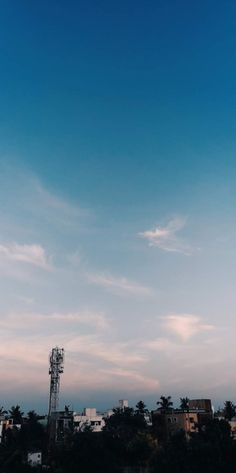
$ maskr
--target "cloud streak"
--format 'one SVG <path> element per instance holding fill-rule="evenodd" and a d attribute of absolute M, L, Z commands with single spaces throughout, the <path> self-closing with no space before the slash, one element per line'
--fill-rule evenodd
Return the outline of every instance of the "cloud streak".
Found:
<path fill-rule="evenodd" d="M 0 260 L 6 260 L 15 262 L 20 263 L 25 263 L 37 266 L 43 269 L 50 269 L 51 265 L 50 266 L 50 261 L 46 254 L 45 249 L 41 245 L 35 244 L 30 245 L 26 244 L 9 243 L 4 245 L 2 243 L 0 246 Z"/>
<path fill-rule="evenodd" d="M 194 336 L 199 333 L 202 333 L 211 331 L 214 329 L 214 325 L 204 324 L 201 318 L 195 315 L 189 314 L 175 314 L 164 317 L 163 327 L 169 332 L 174 334 L 184 342 L 188 341 Z"/>
<path fill-rule="evenodd" d="M 190 255 L 192 251 L 191 247 L 177 235 L 186 225 L 186 220 L 182 218 L 175 218 L 170 220 L 166 226 L 158 226 L 155 228 L 138 233 L 140 237 L 148 241 L 149 246 L 156 247 L 164 251 L 169 252 L 175 252 L 182 253 L 186 255 Z"/>
<path fill-rule="evenodd" d="M 101 313 L 86 311 L 82 311 L 78 312 L 67 312 L 63 313 L 55 312 L 48 314 L 43 314 L 35 312 L 21 313 L 11 313 L 4 317 L 0 317 L 0 327 L 10 330 L 15 330 L 24 329 L 24 331 L 38 329 L 40 328 L 44 330 L 51 326 L 52 328 L 55 323 L 57 324 L 57 332 L 61 325 L 62 331 L 69 331 L 77 325 L 84 325 L 97 330 L 107 330 L 110 326 L 109 321 L 105 315 Z"/>
<path fill-rule="evenodd" d="M 87 275 L 87 280 L 91 283 L 102 287 L 108 291 L 116 294 L 121 295 L 127 294 L 141 296 L 151 296 L 152 292 L 151 288 L 141 285 L 135 282 L 131 281 L 124 277 L 115 277 L 110 274 L 100 273 L 91 273 Z"/>

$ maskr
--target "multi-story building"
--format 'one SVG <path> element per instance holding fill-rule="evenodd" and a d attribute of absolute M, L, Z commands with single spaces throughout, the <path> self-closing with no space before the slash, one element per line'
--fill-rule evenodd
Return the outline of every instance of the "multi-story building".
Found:
<path fill-rule="evenodd" d="M 93 432 L 100 432 L 104 426 L 105 425 L 104 416 L 96 411 L 96 408 L 85 408 L 81 414 L 79 413 L 74 412 L 73 417 L 75 431 L 83 431 L 87 428 L 85 427 L 90 427 Z"/>
<path fill-rule="evenodd" d="M 21 424 L 14 424 L 13 419 L 8 419 L 2 418 L 2 421 L 0 418 L 0 443 L 2 442 L 6 431 L 9 429 L 14 430 L 20 430 L 21 428 Z"/>
<path fill-rule="evenodd" d="M 152 412 L 153 427 L 158 439 L 162 442 L 164 442 L 171 436 L 177 432 L 183 430 L 188 438 L 192 434 L 198 432 L 199 425 L 203 425 L 208 419 L 212 419 L 213 413 L 210 400 L 192 400 L 194 401 L 189 401 L 189 405 L 188 409 L 169 409 L 166 411 L 162 409 L 158 409 Z"/>
<path fill-rule="evenodd" d="M 212 403 L 210 399 L 195 399 L 193 400 L 189 400 L 189 409 L 200 410 L 204 410 L 205 412 L 212 413 Z"/>

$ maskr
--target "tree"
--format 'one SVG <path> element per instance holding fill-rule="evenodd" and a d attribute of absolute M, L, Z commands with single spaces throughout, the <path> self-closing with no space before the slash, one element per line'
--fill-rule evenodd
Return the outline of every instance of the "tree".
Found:
<path fill-rule="evenodd" d="M 13 424 L 22 424 L 23 420 L 24 411 L 23 413 L 21 410 L 19 405 L 15 405 L 17 406 L 12 406 L 10 410 L 9 411 L 10 418 L 14 419 L 13 420 Z"/>
<path fill-rule="evenodd" d="M 3 417 L 6 413 L 7 415 L 7 412 L 2 405 L 0 408 L 0 417 Z"/>
<path fill-rule="evenodd" d="M 38 421 L 39 417 L 37 413 L 33 410 L 29 411 L 27 414 L 29 423 L 34 423 Z"/>
<path fill-rule="evenodd" d="M 38 420 L 39 420 L 39 417 L 35 411 L 32 410 L 28 412 L 27 417 L 28 417 L 27 421 L 23 423 L 20 430 L 19 435 L 20 444 L 22 449 L 24 450 L 28 449 L 33 450 L 37 449 L 42 450 L 44 446 L 46 440 L 45 435 L 45 431 L 43 427 Z"/>
<path fill-rule="evenodd" d="M 113 410 L 113 414 L 109 418 L 105 419 L 105 425 L 103 431 L 107 444 L 107 449 L 113 454 L 116 459 L 116 464 L 122 467 L 141 466 L 147 465 L 153 448 L 153 440 L 146 422 L 144 415 L 146 411 L 146 407 L 143 401 L 140 401 L 137 405 L 135 410 L 132 408 L 127 408 L 123 409 L 119 408 Z"/>
<path fill-rule="evenodd" d="M 235 412 L 235 407 L 231 401 L 225 401 L 224 406 L 224 411 L 223 409 L 225 419 L 230 420 L 235 416 L 236 410 Z"/>
<path fill-rule="evenodd" d="M 183 398 L 180 398 L 180 409 L 185 410 L 187 410 L 188 412 L 189 408 L 189 398 L 187 397 Z"/>
<path fill-rule="evenodd" d="M 163 413 L 167 413 L 171 411 L 172 410 L 173 402 L 171 400 L 171 396 L 168 396 L 166 397 L 162 395 L 161 397 L 160 395 L 160 401 L 157 402 L 157 405 L 160 405 L 160 408 L 159 408 Z"/>
<path fill-rule="evenodd" d="M 105 426 L 103 430 L 110 433 L 113 438 L 118 438 L 125 442 L 125 443 L 131 439 L 132 439 L 135 434 L 142 431 L 145 431 L 146 427 L 146 422 L 143 415 L 137 415 L 133 408 L 128 407 L 124 409 L 118 408 L 113 409 L 113 414 L 109 418 L 105 419 Z"/>
<path fill-rule="evenodd" d="M 137 415 L 141 415 L 143 416 L 147 413 L 147 409 L 145 403 L 141 400 L 137 403 L 135 412 Z"/>

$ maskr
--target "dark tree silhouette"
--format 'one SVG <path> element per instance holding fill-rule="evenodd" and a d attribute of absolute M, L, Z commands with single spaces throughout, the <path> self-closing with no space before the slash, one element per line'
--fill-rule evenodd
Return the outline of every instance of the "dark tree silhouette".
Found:
<path fill-rule="evenodd" d="M 2 405 L 0 408 L 0 417 L 2 417 L 6 415 L 7 413 L 7 409 L 6 411 Z"/>
<path fill-rule="evenodd" d="M 171 396 L 168 396 L 166 397 L 162 395 L 161 397 L 160 395 L 160 401 L 157 402 L 157 405 L 160 405 L 159 409 L 164 413 L 167 413 L 171 411 L 173 407 L 173 402 L 171 400 Z"/>
<path fill-rule="evenodd" d="M 29 422 L 32 423 L 37 422 L 39 418 L 38 414 L 33 410 L 32 410 L 28 412 L 27 415 Z"/>
<path fill-rule="evenodd" d="M 180 398 L 180 409 L 187 410 L 189 410 L 189 398 L 187 397 L 183 397 L 185 398 Z"/>
<path fill-rule="evenodd" d="M 234 404 L 230 401 L 225 401 L 224 406 L 224 411 L 223 409 L 225 419 L 230 420 L 235 416 L 235 412 L 236 413 Z"/>
<path fill-rule="evenodd" d="M 137 404 L 136 407 L 135 413 L 139 415 L 145 415 L 147 412 L 148 411 L 145 404 L 141 399 Z"/>
<path fill-rule="evenodd" d="M 21 410 L 19 405 L 15 405 L 17 406 L 12 406 L 10 410 L 9 411 L 9 417 L 13 419 L 13 423 L 16 424 L 22 424 L 23 420 L 24 411 L 23 413 Z"/>

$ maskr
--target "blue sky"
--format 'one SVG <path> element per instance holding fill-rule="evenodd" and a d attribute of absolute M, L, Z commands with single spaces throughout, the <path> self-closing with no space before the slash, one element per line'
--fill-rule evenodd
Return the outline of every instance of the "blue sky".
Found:
<path fill-rule="evenodd" d="M 129 398 L 133 403 L 143 397 L 151 407 L 161 394 L 171 394 L 177 400 L 180 395 L 212 397 L 216 404 L 229 397 L 233 400 L 236 386 L 234 375 L 235 285 L 236 192 L 235 133 L 236 120 L 235 2 L 201 1 L 196 3 L 184 1 L 68 1 L 32 2 L 2 1 L 0 20 L 0 286 L 1 301 L 0 320 L 0 354 L 2 358 L 0 396 L 5 404 L 20 402 L 24 408 L 47 409 L 48 379 L 47 373 L 48 353 L 55 344 L 65 347 L 66 361 L 62 384 L 62 402 L 70 403 L 76 408 L 87 406 L 110 407 L 120 398 Z"/>

